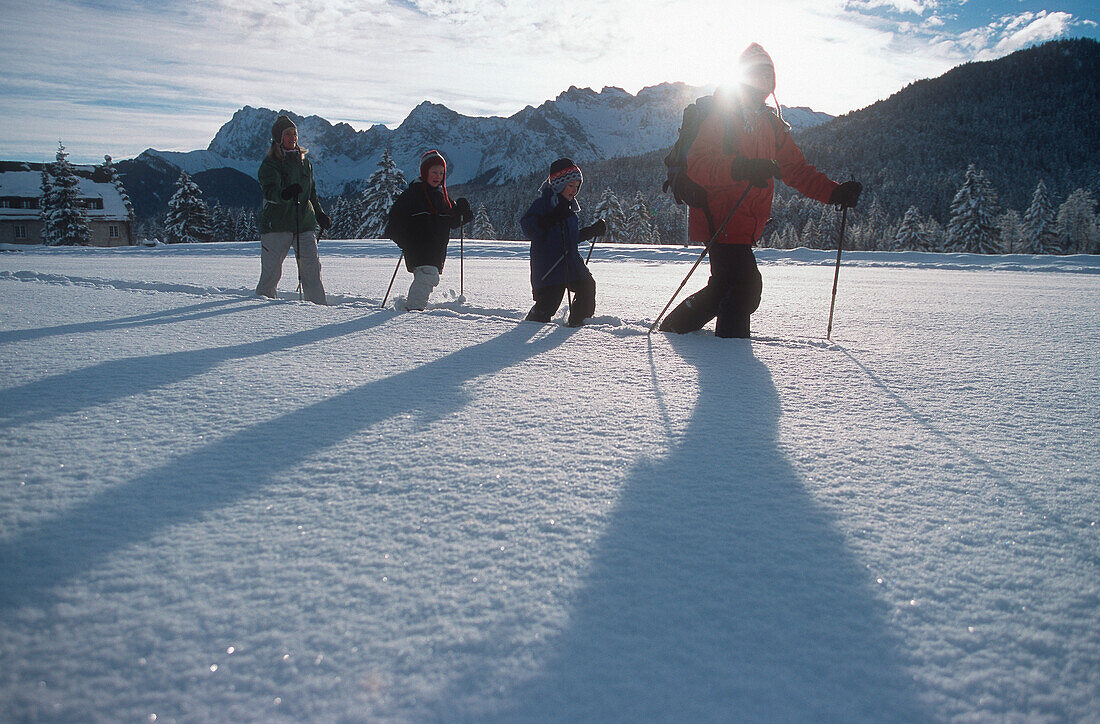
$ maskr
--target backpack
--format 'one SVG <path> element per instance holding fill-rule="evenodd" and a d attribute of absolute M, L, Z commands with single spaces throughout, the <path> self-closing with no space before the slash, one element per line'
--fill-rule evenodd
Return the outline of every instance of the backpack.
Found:
<path fill-rule="evenodd" d="M 663 160 L 667 170 L 667 177 L 661 188 L 665 192 L 671 192 L 677 204 L 685 204 L 690 207 L 707 210 L 707 191 L 688 177 L 686 166 L 688 153 L 698 134 L 702 123 L 713 109 L 714 101 L 713 96 L 704 96 L 685 108 L 678 138 Z"/>
<path fill-rule="evenodd" d="M 664 192 L 671 192 L 676 203 L 703 210 L 713 235 L 715 226 L 707 201 L 706 189 L 688 177 L 686 166 L 688 153 L 698 134 L 703 121 L 714 111 L 714 96 L 704 96 L 686 107 L 683 113 L 683 121 L 676 141 L 663 160 L 668 170 L 666 179 L 662 186 Z M 783 132 L 789 132 L 789 125 L 776 115 L 770 115 L 776 134 L 776 154 L 783 142 Z M 727 118 L 723 144 L 727 153 L 732 152 L 736 131 L 733 126 L 734 118 Z"/>

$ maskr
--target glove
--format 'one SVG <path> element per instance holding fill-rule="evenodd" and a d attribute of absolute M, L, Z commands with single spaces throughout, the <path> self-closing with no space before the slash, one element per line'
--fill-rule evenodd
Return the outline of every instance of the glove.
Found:
<path fill-rule="evenodd" d="M 607 229 L 605 220 L 601 218 L 589 226 L 579 231 L 579 238 L 581 242 L 587 241 L 593 238 L 604 235 L 606 233 Z"/>
<path fill-rule="evenodd" d="M 731 164 L 731 176 L 733 180 L 742 181 L 749 181 L 753 186 L 765 188 L 770 178 L 780 179 L 782 175 L 778 162 L 772 159 L 760 159 L 740 157 L 733 160 Z"/>
<path fill-rule="evenodd" d="M 301 184 L 295 183 L 283 189 L 280 194 L 281 198 L 288 201 L 294 199 L 302 192 Z"/>
<path fill-rule="evenodd" d="M 328 230 L 332 224 L 331 218 L 322 210 L 318 208 L 315 213 L 318 226 L 322 232 Z"/>
<path fill-rule="evenodd" d="M 842 183 L 832 191 L 830 198 L 830 204 L 833 204 L 848 208 L 853 208 L 857 205 L 862 189 L 862 185 L 858 182 L 853 180 Z"/>
<path fill-rule="evenodd" d="M 462 196 L 455 201 L 455 212 L 461 223 L 465 224 L 471 222 L 473 219 L 473 214 L 469 203 L 467 199 Z"/>
<path fill-rule="evenodd" d="M 571 202 L 567 200 L 559 194 L 557 197 L 557 205 L 545 216 L 540 220 L 539 225 L 544 229 L 548 229 L 565 220 L 572 211 Z"/>

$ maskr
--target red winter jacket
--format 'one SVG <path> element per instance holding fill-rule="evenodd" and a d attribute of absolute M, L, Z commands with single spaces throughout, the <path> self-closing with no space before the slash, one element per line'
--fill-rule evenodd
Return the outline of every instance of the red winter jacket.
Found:
<path fill-rule="evenodd" d="M 757 112 L 745 111 L 743 124 L 738 109 L 733 110 L 736 119 L 730 132 L 737 135 L 730 149 L 724 148 L 726 122 L 722 112 L 714 111 L 701 123 L 699 132 L 687 155 L 687 175 L 706 189 L 709 209 L 716 227 L 722 223 L 745 191 L 748 182 L 731 180 L 731 166 L 734 159 L 740 157 L 777 160 L 781 169 L 783 182 L 810 198 L 827 203 L 837 184 L 808 163 L 794 142 L 785 123 L 779 120 L 771 109 L 762 106 Z M 766 188 L 751 188 L 741 205 L 716 239 L 716 243 L 752 245 L 760 236 L 770 215 L 774 185 L 770 178 Z M 706 243 L 713 233 L 702 209 L 691 208 L 689 214 L 689 237 L 693 241 Z"/>

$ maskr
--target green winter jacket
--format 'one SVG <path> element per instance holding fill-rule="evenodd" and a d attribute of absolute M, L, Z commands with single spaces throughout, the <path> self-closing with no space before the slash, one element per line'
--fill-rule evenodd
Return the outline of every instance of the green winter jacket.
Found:
<path fill-rule="evenodd" d="M 301 232 L 314 231 L 316 226 L 316 212 L 320 206 L 314 182 L 312 165 L 304 155 L 290 152 L 281 160 L 270 154 L 262 162 L 257 175 L 263 196 L 263 206 L 261 214 L 260 233 L 283 232 Z M 285 201 L 281 196 L 282 190 L 296 183 L 303 189 L 298 195 L 297 205 L 294 198 Z"/>

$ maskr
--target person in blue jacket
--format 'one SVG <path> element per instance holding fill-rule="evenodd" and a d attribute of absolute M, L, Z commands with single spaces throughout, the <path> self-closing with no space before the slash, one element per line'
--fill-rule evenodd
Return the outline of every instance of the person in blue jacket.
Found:
<path fill-rule="evenodd" d="M 540 195 L 521 219 L 522 230 L 531 242 L 530 256 L 532 295 L 535 303 L 526 317 L 527 321 L 548 322 L 557 310 L 567 289 L 575 294 L 567 321 L 569 327 L 578 327 L 595 312 L 595 281 L 580 255 L 578 244 L 606 233 L 606 224 L 602 218 L 586 228 L 580 229 L 578 215 L 580 208 L 576 198 L 583 180 L 582 172 L 571 159 L 561 158 L 551 164 L 548 177 L 540 188 Z"/>

